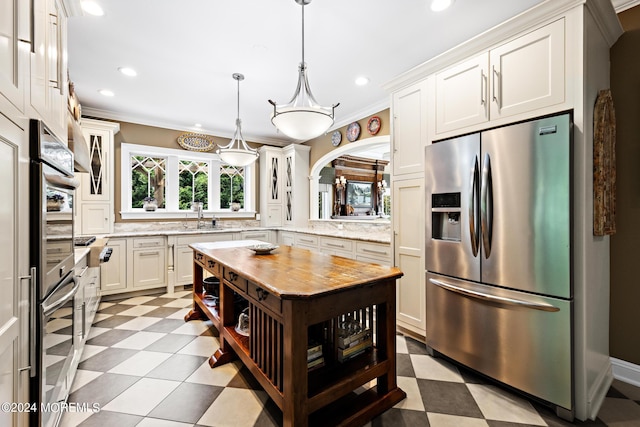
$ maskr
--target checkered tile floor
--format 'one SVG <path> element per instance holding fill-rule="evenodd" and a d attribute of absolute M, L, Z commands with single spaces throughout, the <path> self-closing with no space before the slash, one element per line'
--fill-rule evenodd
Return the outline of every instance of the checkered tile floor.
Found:
<path fill-rule="evenodd" d="M 281 412 L 239 361 L 210 370 L 207 359 L 218 347 L 218 341 L 209 322 L 198 321 L 184 322 L 183 318 L 192 305 L 190 290 L 169 295 L 138 297 L 102 303 L 97 314 L 68 400 L 81 407 L 84 402 L 99 405 L 99 412 L 85 411 L 65 412 L 60 423 L 61 427 L 80 426 L 157 427 L 200 426 L 279 426 L 282 422 Z M 442 360 L 428 357 L 424 345 L 410 338 L 398 336 L 398 384 L 407 394 L 407 398 L 369 423 L 367 427 L 429 426 L 434 427 L 482 427 L 567 426 L 571 424 L 559 419 L 549 410 L 502 389 L 466 370 Z M 640 389 L 615 380 L 596 421 L 574 424 L 589 426 L 640 426 Z"/>

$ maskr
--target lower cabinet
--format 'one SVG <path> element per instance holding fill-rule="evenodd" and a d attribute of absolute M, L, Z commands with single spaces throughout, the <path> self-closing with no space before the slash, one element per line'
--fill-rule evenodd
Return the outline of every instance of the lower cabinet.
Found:
<path fill-rule="evenodd" d="M 108 262 L 100 265 L 101 282 L 100 289 L 100 293 L 104 295 L 126 291 L 127 285 L 127 239 L 108 239 L 108 246 L 112 249 L 112 253 Z"/>
<path fill-rule="evenodd" d="M 228 233 L 219 233 L 198 235 L 182 236 L 169 236 L 169 245 L 173 256 L 172 258 L 170 253 L 170 259 L 173 258 L 173 269 L 169 265 L 169 271 L 173 271 L 173 280 L 170 278 L 170 286 L 187 285 L 193 283 L 193 251 L 189 246 L 190 244 L 197 243 L 217 241 L 225 241 L 234 240 L 234 233 L 230 232 Z"/>

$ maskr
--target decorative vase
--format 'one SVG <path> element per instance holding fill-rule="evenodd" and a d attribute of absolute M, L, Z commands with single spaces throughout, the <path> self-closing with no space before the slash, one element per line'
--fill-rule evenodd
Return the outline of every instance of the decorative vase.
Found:
<path fill-rule="evenodd" d="M 231 205 L 231 210 L 235 212 L 239 211 L 241 206 L 241 204 L 237 202 L 232 202 Z"/>
<path fill-rule="evenodd" d="M 157 202 L 155 201 L 146 201 L 145 203 L 144 201 L 143 207 L 145 211 L 155 211 L 157 208 Z"/>

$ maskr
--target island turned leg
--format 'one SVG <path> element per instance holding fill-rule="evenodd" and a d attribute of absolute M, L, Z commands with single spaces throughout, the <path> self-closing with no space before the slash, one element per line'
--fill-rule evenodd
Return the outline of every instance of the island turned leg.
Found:
<path fill-rule="evenodd" d="M 193 306 L 191 310 L 186 314 L 184 318 L 185 322 L 193 320 L 206 320 L 206 317 L 197 304 L 195 300 L 197 298 L 195 294 L 202 294 L 203 288 L 202 282 L 203 280 L 203 268 L 194 259 L 193 266 L 193 289 L 192 293 L 193 299 Z"/>
<path fill-rule="evenodd" d="M 237 356 L 230 344 L 225 337 L 228 332 L 225 330 L 225 326 L 234 326 L 235 322 L 234 307 L 234 290 L 225 285 L 223 280 L 221 280 L 219 293 L 220 297 L 219 301 L 220 305 L 220 333 L 218 338 L 220 343 L 220 348 L 210 357 L 209 362 L 210 367 L 213 368 L 227 363 L 237 358 Z"/>

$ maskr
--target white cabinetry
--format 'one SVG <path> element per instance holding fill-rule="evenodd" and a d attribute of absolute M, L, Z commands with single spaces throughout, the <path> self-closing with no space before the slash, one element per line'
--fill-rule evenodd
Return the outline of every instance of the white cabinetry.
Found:
<path fill-rule="evenodd" d="M 114 136 L 119 130 L 119 124 L 89 119 L 82 119 L 82 131 L 88 146 L 90 158 L 90 172 L 80 174 L 80 186 L 78 190 L 77 226 L 78 234 L 89 235 L 113 233 L 114 220 Z"/>
<path fill-rule="evenodd" d="M 31 59 L 30 95 L 31 105 L 37 114 L 60 139 L 67 141 L 67 56 L 66 52 L 67 38 L 67 16 L 61 0 L 33 0 L 33 45 Z"/>
<path fill-rule="evenodd" d="M 274 238 L 272 241 L 272 232 L 269 230 L 255 230 L 251 231 L 242 231 L 239 236 L 240 240 L 257 240 L 272 243 L 274 244 L 277 243 Z M 226 239 L 229 240 L 231 239 Z"/>
<path fill-rule="evenodd" d="M 398 326 L 420 337 L 424 337 L 426 333 L 426 302 L 424 240 L 425 231 L 424 218 L 425 205 L 424 200 L 425 187 L 423 178 L 406 180 L 393 181 L 392 190 L 394 243 L 395 265 L 405 274 L 398 280 L 397 293 L 397 320 Z"/>
<path fill-rule="evenodd" d="M 15 0 L 3 0 L 0 5 L 0 44 L 0 105 L 11 109 L 15 108 L 18 112 L 23 112 L 25 103 L 25 82 L 28 82 L 28 57 L 30 33 L 29 26 L 30 15 L 28 2 Z"/>
<path fill-rule="evenodd" d="M 354 257 L 354 242 L 351 240 L 339 238 L 327 237 L 320 237 L 319 242 L 319 248 L 320 252 L 327 254 L 341 256 L 353 259 Z"/>
<path fill-rule="evenodd" d="M 260 201 L 261 225 L 265 227 L 292 226 L 306 226 L 309 216 L 309 187 L 308 183 L 309 163 L 309 155 L 310 147 L 296 144 L 292 144 L 283 148 L 264 146 L 260 147 Z"/>
<path fill-rule="evenodd" d="M 393 175 L 403 175 L 423 172 L 424 155 L 423 150 L 427 140 L 427 86 L 426 81 L 422 81 L 405 88 L 393 94 L 392 99 L 392 115 L 393 119 L 392 140 L 392 150 L 393 154 L 392 169 Z"/>
<path fill-rule="evenodd" d="M 377 263 L 383 265 L 392 265 L 392 250 L 391 245 L 385 244 L 361 241 L 357 241 L 355 251 L 355 260 L 373 263 Z"/>
<path fill-rule="evenodd" d="M 195 243 L 235 240 L 232 232 L 224 233 L 213 233 L 197 235 L 183 236 L 169 236 L 169 246 L 173 253 L 174 264 L 173 268 L 174 272 L 174 280 L 169 280 L 170 287 L 181 285 L 193 284 L 193 251 L 188 245 Z M 173 269 L 169 265 L 169 273 Z"/>
<path fill-rule="evenodd" d="M 101 272 L 100 273 L 101 277 L 100 294 L 105 295 L 114 293 L 123 292 L 127 287 L 127 239 L 109 239 L 107 245 L 113 250 L 109 261 L 100 265 Z"/>
<path fill-rule="evenodd" d="M 138 238 L 130 239 L 131 244 L 128 249 L 127 266 L 127 273 L 128 283 L 132 290 L 153 288 L 167 285 L 166 277 L 167 273 L 166 264 L 166 251 L 167 245 L 164 237 L 151 237 L 149 238 Z"/>
<path fill-rule="evenodd" d="M 560 19 L 455 65 L 436 74 L 436 133 L 440 134 L 489 121 L 529 112 L 565 102 L 565 19 Z"/>

